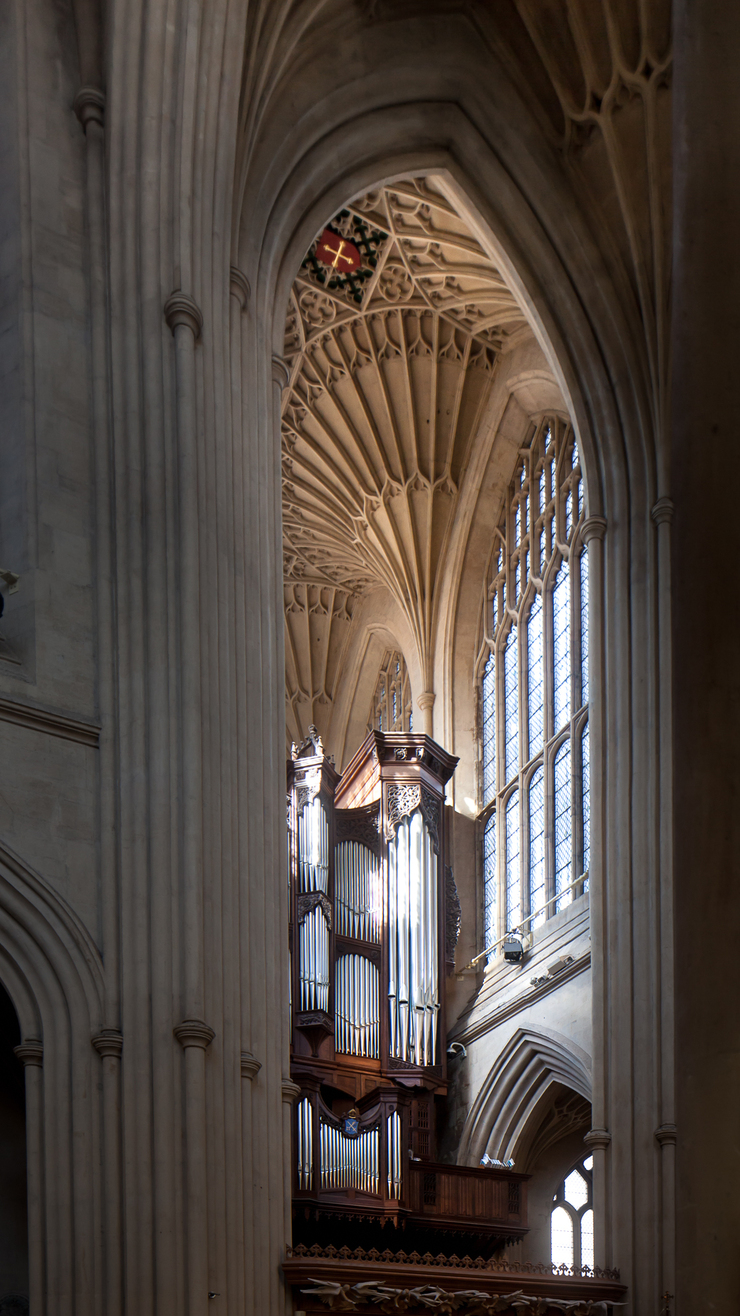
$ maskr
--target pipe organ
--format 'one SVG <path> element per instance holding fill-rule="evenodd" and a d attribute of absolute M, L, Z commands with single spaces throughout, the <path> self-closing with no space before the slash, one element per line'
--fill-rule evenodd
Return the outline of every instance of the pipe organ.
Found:
<path fill-rule="evenodd" d="M 312 727 L 306 741 L 295 747 L 288 766 L 291 903 L 292 1021 L 291 1075 L 301 1091 L 294 1110 L 294 1203 L 298 1220 L 331 1216 L 393 1222 L 407 1229 L 443 1228 L 512 1239 L 525 1231 L 519 1194 L 500 1197 L 517 1208 L 503 1219 L 483 1224 L 473 1205 L 483 1201 L 479 1179 L 511 1172 L 454 1168 L 455 1220 L 444 1209 L 445 1194 L 428 1190 L 432 1178 L 453 1169 L 436 1164 L 436 1108 L 447 1093 L 444 980 L 452 949 L 445 943 L 446 929 L 456 926 L 457 899 L 446 857 L 444 790 L 458 761 L 424 734 L 371 732 L 340 778 Z"/>

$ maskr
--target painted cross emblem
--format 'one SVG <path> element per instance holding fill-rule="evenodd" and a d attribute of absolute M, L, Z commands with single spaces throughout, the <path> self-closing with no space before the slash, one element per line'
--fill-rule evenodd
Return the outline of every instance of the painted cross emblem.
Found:
<path fill-rule="evenodd" d="M 327 228 L 323 232 L 316 250 L 316 258 L 339 273 L 349 273 L 359 268 L 361 264 L 361 256 L 357 247 L 351 242 Z"/>

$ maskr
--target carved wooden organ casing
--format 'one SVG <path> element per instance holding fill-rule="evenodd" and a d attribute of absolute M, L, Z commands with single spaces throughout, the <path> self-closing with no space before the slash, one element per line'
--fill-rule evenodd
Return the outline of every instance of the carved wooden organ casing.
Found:
<path fill-rule="evenodd" d="M 291 897 L 292 1006 L 292 1076 L 302 1089 L 296 1108 L 296 1195 L 336 1201 L 352 1198 L 385 1210 L 402 1209 L 412 1193 L 407 1164 L 434 1157 L 434 1097 L 446 1092 L 445 980 L 445 787 L 458 761 L 425 735 L 372 732 L 339 780 L 315 736 L 296 749 L 288 770 Z"/>

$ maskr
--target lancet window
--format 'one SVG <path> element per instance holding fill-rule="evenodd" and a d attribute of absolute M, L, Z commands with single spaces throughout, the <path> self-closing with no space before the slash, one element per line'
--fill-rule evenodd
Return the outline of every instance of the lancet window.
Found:
<path fill-rule="evenodd" d="M 368 730 L 377 730 L 382 732 L 397 731 L 413 732 L 412 698 L 410 681 L 405 661 L 401 652 L 391 651 L 386 654 L 381 669 L 373 698 L 371 717 Z"/>
<path fill-rule="evenodd" d="M 590 841 L 588 707 L 588 557 L 581 533 L 585 519 L 585 499 L 580 457 L 572 427 L 556 418 L 543 420 L 520 453 L 494 540 L 484 607 L 483 643 L 480 655 L 480 780 L 484 906 L 484 944 L 491 956 L 504 933 L 517 930 L 525 934 L 562 909 L 587 888 Z"/>

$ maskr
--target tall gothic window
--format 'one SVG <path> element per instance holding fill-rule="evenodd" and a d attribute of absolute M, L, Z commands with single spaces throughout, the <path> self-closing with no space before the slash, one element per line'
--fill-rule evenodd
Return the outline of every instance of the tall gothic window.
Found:
<path fill-rule="evenodd" d="M 403 655 L 399 652 L 388 652 L 385 657 L 379 675 L 373 700 L 370 724 L 368 730 L 374 729 L 382 732 L 397 731 L 411 732 L 413 728 L 411 687 L 408 672 Z"/>
<path fill-rule="evenodd" d="M 481 802 L 482 806 L 485 946 L 490 949 L 509 930 L 527 932 L 565 907 L 587 887 L 590 844 L 588 700 L 588 560 L 581 534 L 586 513 L 580 459 L 572 428 L 556 418 L 542 422 L 520 455 L 495 537 L 485 604 L 484 641 L 480 659 Z"/>
<path fill-rule="evenodd" d="M 579 1162 L 564 1179 L 554 1195 L 551 1213 L 551 1262 L 557 1266 L 564 1265 L 577 1268 L 585 1266 L 594 1268 L 593 1157 L 589 1155 Z"/>

